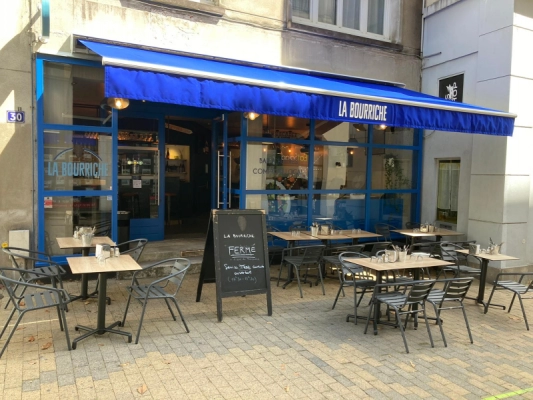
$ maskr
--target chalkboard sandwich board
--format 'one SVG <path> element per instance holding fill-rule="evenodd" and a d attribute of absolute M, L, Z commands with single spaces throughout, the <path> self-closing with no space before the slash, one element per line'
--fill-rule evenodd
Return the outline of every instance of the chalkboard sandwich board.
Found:
<path fill-rule="evenodd" d="M 218 321 L 222 321 L 222 298 L 259 294 L 266 294 L 268 316 L 272 315 L 272 308 L 270 282 L 270 274 L 268 262 L 268 251 L 265 214 L 264 210 L 212 210 L 210 218 L 198 288 L 196 302 L 200 301 L 203 283 L 209 283 L 216 282 L 217 310 Z"/>

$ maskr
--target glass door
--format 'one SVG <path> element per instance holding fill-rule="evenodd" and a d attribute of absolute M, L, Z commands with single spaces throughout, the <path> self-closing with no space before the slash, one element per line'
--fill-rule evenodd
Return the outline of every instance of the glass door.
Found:
<path fill-rule="evenodd" d="M 120 118 L 118 130 L 118 180 L 117 184 L 118 200 L 118 211 L 129 211 L 130 223 L 130 239 L 145 238 L 152 240 L 163 240 L 163 214 L 162 210 L 163 204 L 160 194 L 161 190 L 159 123 L 159 119 L 141 118 Z"/>

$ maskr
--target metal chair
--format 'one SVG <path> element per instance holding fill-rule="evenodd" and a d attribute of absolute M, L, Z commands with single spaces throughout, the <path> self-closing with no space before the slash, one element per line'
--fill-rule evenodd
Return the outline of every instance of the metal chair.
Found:
<path fill-rule="evenodd" d="M 183 258 L 172 258 L 155 263 L 141 270 L 136 271 L 133 275 L 131 285 L 127 287 L 129 295 L 121 326 L 124 326 L 132 297 L 139 301 L 142 305 L 142 311 L 140 319 L 135 344 L 138 344 L 141 329 L 146 309 L 146 306 L 149 300 L 165 300 L 168 308 L 174 320 L 176 321 L 176 317 L 171 307 L 169 300 L 173 302 L 176 307 L 187 332 L 189 334 L 189 329 L 177 302 L 176 296 L 181 286 L 186 273 L 191 265 L 190 260 Z M 160 265 L 169 263 L 173 263 L 170 274 L 166 276 L 159 278 L 146 285 L 139 285 L 137 277 L 138 274 Z"/>
<path fill-rule="evenodd" d="M 518 296 L 527 330 L 529 331 L 529 326 L 522 299 L 523 300 L 528 299 L 533 299 L 533 297 L 521 297 L 525 294 L 533 292 L 533 280 L 527 284 L 523 282 L 525 277 L 533 277 L 533 271 L 528 273 L 523 273 L 519 274 L 515 273 L 500 273 L 496 276 L 491 293 L 485 307 L 484 313 L 487 313 L 489 307 L 494 293 L 497 290 L 508 290 L 512 292 L 513 296 L 507 312 L 510 312 L 516 297 Z M 518 281 L 510 280 L 501 280 L 502 277 L 506 277 L 509 276 L 519 276 Z"/>
<path fill-rule="evenodd" d="M 323 276 L 327 275 L 326 274 L 326 266 L 329 265 L 331 272 L 335 272 L 341 269 L 341 262 L 339 259 L 339 254 L 346 252 L 352 252 L 359 253 L 364 249 L 364 244 L 359 244 L 357 245 L 346 245 L 342 246 L 330 247 L 325 249 L 321 259 L 323 272 Z"/>
<path fill-rule="evenodd" d="M 318 280 L 321 282 L 323 294 L 325 295 L 325 291 L 321 269 L 321 260 L 322 254 L 326 246 L 324 245 L 314 245 L 310 246 L 303 246 L 288 248 L 283 250 L 277 285 L 279 286 L 282 270 L 285 264 L 287 264 L 289 271 L 289 280 L 284 284 L 283 288 L 292 281 L 291 274 L 292 269 L 297 280 L 301 298 L 303 298 L 303 294 L 301 286 L 300 272 L 304 270 L 304 283 L 307 283 L 307 279 L 311 270 L 316 270 L 318 278 L 316 285 L 318 285 Z M 311 287 L 313 282 L 309 282 Z"/>
<path fill-rule="evenodd" d="M 382 290 L 398 286 L 398 283 L 379 284 L 375 285 L 371 305 L 364 332 L 366 335 L 369 322 L 373 315 L 372 312 L 375 307 L 379 307 L 381 302 L 394 310 L 396 317 L 396 326 L 400 328 L 406 351 L 409 354 L 409 350 L 404 331 L 411 315 L 415 317 L 415 329 L 417 324 L 417 317 L 420 313 L 423 315 L 430 340 L 431 347 L 435 347 L 433 341 L 426 313 L 425 304 L 429 294 L 435 284 L 435 280 L 426 280 L 422 281 L 415 281 L 401 285 L 407 287 L 405 292 L 390 292 L 382 293 Z M 406 315 L 405 323 L 402 325 L 401 316 Z"/>
<path fill-rule="evenodd" d="M 52 260 L 50 255 L 46 253 L 32 250 L 14 247 L 7 247 L 2 250 L 9 256 L 13 266 L 17 269 L 24 270 L 24 274 L 20 274 L 19 278 L 21 282 L 32 283 L 44 279 L 50 279 L 52 286 L 56 288 L 58 282 L 60 288 L 63 289 L 62 275 L 66 275 L 66 270 L 60 265 Z M 20 295 L 23 295 L 27 286 L 24 286 Z M 4 308 L 7 309 L 11 299 L 6 304 Z M 43 266 L 35 266 L 39 264 Z"/>
<path fill-rule="evenodd" d="M 268 234 L 268 232 L 279 232 L 280 230 L 271 225 L 267 225 L 266 229 L 267 231 L 267 238 L 268 246 L 269 262 L 271 266 L 273 261 L 276 256 L 281 256 L 281 255 L 283 251 L 286 247 L 274 244 L 274 236 L 270 234 Z"/>
<path fill-rule="evenodd" d="M 383 223 L 378 223 L 376 224 L 375 225 L 375 232 L 380 235 L 381 235 L 384 240 L 390 242 L 391 242 L 391 230 L 397 229 L 397 228 L 389 224 Z M 379 241 L 380 239 L 381 238 L 376 239 Z"/>
<path fill-rule="evenodd" d="M 4 325 L 0 334 L 0 338 L 3 336 L 11 320 L 16 312 L 18 312 L 18 317 L 5 343 L 0 352 L 0 357 L 2 356 L 19 324 L 25 314 L 32 311 L 55 307 L 57 310 L 59 323 L 61 330 L 65 332 L 68 350 L 72 349 L 68 331 L 67 322 L 65 314 L 66 306 L 69 300 L 68 293 L 63 289 L 33 284 L 27 281 L 28 270 L 16 268 L 5 268 L 0 268 L 0 280 L 3 284 L 10 299 L 14 306 Z M 32 272 L 33 279 L 47 279 L 49 275 L 37 272 Z M 22 290 L 18 295 L 15 291 L 22 286 Z M 16 277 L 14 279 L 6 276 L 8 273 Z"/>
<path fill-rule="evenodd" d="M 462 310 L 471 344 L 473 340 L 466 313 L 463 302 L 473 281 L 472 277 L 468 278 L 455 278 L 438 281 L 440 283 L 444 283 L 443 289 L 432 289 L 427 299 L 428 302 L 433 305 L 435 311 L 437 323 L 440 329 L 445 348 L 447 344 L 440 316 L 442 311 L 456 309 L 460 309 Z M 445 303 L 453 303 L 455 305 L 445 306 Z"/>
<path fill-rule="evenodd" d="M 349 287 L 354 287 L 354 323 L 357 324 L 357 309 L 367 289 L 372 288 L 376 283 L 375 279 L 360 266 L 346 260 L 348 258 L 369 258 L 365 255 L 357 252 L 344 252 L 338 255 L 339 262 L 341 263 L 341 269 L 339 272 L 339 281 L 340 285 L 332 307 L 333 310 L 335 307 L 341 292 L 344 294 L 344 288 Z M 357 289 L 362 289 L 362 291 L 358 301 L 357 298 Z M 346 321 L 350 318 L 349 314 Z"/>
<path fill-rule="evenodd" d="M 386 242 L 368 242 L 364 244 L 364 248 L 362 252 L 364 254 L 370 256 L 375 256 L 379 251 L 388 249 L 392 249 L 392 242 L 388 241 Z"/>
<path fill-rule="evenodd" d="M 440 251 L 441 257 L 444 261 L 448 261 L 454 263 L 454 265 L 447 266 L 440 269 L 436 277 L 437 281 L 443 272 L 446 278 L 446 272 L 452 272 L 455 278 L 459 278 L 462 275 L 471 275 L 478 276 L 482 273 L 480 268 L 471 267 L 468 263 L 474 263 L 480 265 L 481 263 L 479 259 L 473 255 L 467 254 L 457 253 L 457 250 L 465 250 L 462 246 L 449 242 L 440 242 Z"/>
<path fill-rule="evenodd" d="M 140 239 L 136 239 L 124 242 L 117 245 L 120 250 L 120 255 L 129 254 L 137 263 L 149 239 L 142 238 Z M 117 272 L 116 276 L 119 277 L 119 273 Z"/>

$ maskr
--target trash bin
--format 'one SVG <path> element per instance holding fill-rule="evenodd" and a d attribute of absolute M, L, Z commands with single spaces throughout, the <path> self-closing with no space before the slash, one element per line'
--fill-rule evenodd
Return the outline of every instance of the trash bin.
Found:
<path fill-rule="evenodd" d="M 118 244 L 125 242 L 130 240 L 130 211 L 118 211 L 117 222 L 117 240 Z M 127 250 L 127 245 L 124 249 L 120 248 L 120 251 L 124 251 Z"/>

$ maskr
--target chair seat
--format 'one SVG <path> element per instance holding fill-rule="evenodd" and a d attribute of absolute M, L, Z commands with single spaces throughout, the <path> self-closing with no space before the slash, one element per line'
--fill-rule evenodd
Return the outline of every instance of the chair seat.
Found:
<path fill-rule="evenodd" d="M 24 295 L 24 306 L 20 306 L 24 311 L 34 310 L 42 308 L 46 308 L 60 305 L 59 299 L 57 295 L 54 291 L 48 290 L 42 291 Z"/>
<path fill-rule="evenodd" d="M 66 272 L 65 269 L 59 266 L 42 266 L 44 267 L 39 267 L 28 271 L 27 275 L 29 279 L 34 280 L 38 278 L 38 276 L 34 274 L 32 274 L 32 270 L 41 274 L 44 274 L 50 277 L 52 276 L 56 276 L 59 274 L 63 275 L 67 273 Z"/>
<path fill-rule="evenodd" d="M 495 284 L 518 294 L 523 294 L 527 292 L 529 287 L 515 281 L 500 281 Z"/>
<path fill-rule="evenodd" d="M 438 303 L 442 302 L 443 299 L 445 294 L 445 291 L 438 289 L 433 289 L 428 296 L 427 300 L 433 303 Z"/>
<path fill-rule="evenodd" d="M 357 287 L 373 287 L 376 283 L 376 281 L 371 279 L 367 280 L 361 280 L 359 279 L 355 281 L 356 288 Z M 352 280 L 346 280 L 343 284 L 344 287 L 353 287 L 354 285 L 354 281 Z"/>
<path fill-rule="evenodd" d="M 128 289 L 134 298 L 138 299 L 142 299 L 146 298 L 151 299 L 161 299 L 171 297 L 171 295 L 166 292 L 162 287 L 156 285 L 151 287 L 148 285 L 141 285 L 137 286 L 129 286 Z"/>
<path fill-rule="evenodd" d="M 328 263 L 330 263 L 334 265 L 341 265 L 341 263 L 338 256 L 323 256 L 322 259 Z"/>
<path fill-rule="evenodd" d="M 298 266 L 305 264 L 316 264 L 317 262 L 316 258 L 310 258 L 303 256 L 289 256 L 284 258 L 284 262 L 285 262 Z"/>
<path fill-rule="evenodd" d="M 405 302 L 407 295 L 401 292 L 395 291 L 393 292 L 389 292 L 375 295 L 376 300 L 377 300 L 386 304 L 388 304 L 394 307 L 397 307 L 405 304 Z"/>
<path fill-rule="evenodd" d="M 444 269 L 456 271 L 459 271 L 463 273 L 474 274 L 481 274 L 481 270 L 480 269 L 464 265 L 462 265 L 459 267 L 455 265 L 452 265 L 444 267 Z"/>

